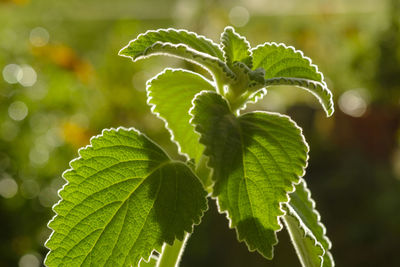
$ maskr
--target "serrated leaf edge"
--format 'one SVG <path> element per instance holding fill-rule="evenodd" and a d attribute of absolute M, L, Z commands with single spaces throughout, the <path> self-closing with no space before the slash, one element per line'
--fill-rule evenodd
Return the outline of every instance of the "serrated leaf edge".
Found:
<path fill-rule="evenodd" d="M 299 50 L 292 46 L 287 45 L 283 43 L 270 42 L 266 42 L 258 45 L 250 50 L 253 52 L 255 50 L 265 46 L 270 46 L 281 47 L 292 50 L 295 54 L 299 54 L 301 57 L 309 62 L 310 67 L 314 68 L 315 72 L 319 74 L 321 77 L 321 82 L 319 81 L 314 81 L 321 84 L 322 84 L 322 86 L 328 94 L 330 99 L 331 104 L 330 106 L 332 110 L 331 111 L 331 112 L 326 109 L 324 105 L 322 105 L 328 117 L 332 115 L 334 112 L 333 97 L 332 93 L 328 88 L 327 84 L 326 84 L 324 75 L 321 71 L 320 73 L 318 66 L 312 62 L 311 58 L 305 56 L 303 51 Z M 322 103 L 322 99 L 311 91 L 307 90 L 317 97 L 320 102 Z M 275 78 L 279 79 L 283 77 L 275 77 L 271 78 L 265 80 L 267 81 Z M 287 78 L 292 78 L 290 77 L 284 77 Z M 291 77 L 294 78 L 296 77 Z M 308 79 L 303 79 L 306 80 Z M 312 81 L 314 80 L 309 80 Z"/>
<path fill-rule="evenodd" d="M 229 63 L 228 62 L 228 60 L 230 60 L 226 54 L 225 51 L 224 47 L 227 47 L 227 41 L 228 41 L 225 37 L 225 32 L 227 31 L 231 31 L 235 36 L 244 41 L 248 49 L 247 48 L 248 55 L 251 59 L 251 65 L 249 66 L 245 65 L 251 69 L 253 67 L 252 56 L 252 50 L 251 46 L 249 42 L 245 37 L 238 34 L 232 26 L 226 26 L 221 34 L 220 39 L 221 40 L 220 49 L 222 51 L 225 62 Z M 232 60 L 232 64 L 234 63 Z"/>
<path fill-rule="evenodd" d="M 257 46 L 251 49 L 252 52 L 257 49 L 260 49 L 261 47 L 268 46 L 282 47 L 286 49 L 292 50 L 295 54 L 299 54 L 302 58 L 307 60 L 312 68 L 314 68 L 317 74 L 321 75 L 322 84 L 324 84 L 324 86 L 327 86 L 324 80 L 324 76 L 322 72 L 320 72 L 317 65 L 312 63 L 312 59 L 304 55 L 304 52 L 300 50 L 298 50 L 292 46 L 284 44 L 284 43 L 269 42 L 265 42 L 265 43 L 257 45 Z"/>
<path fill-rule="evenodd" d="M 283 229 L 283 225 L 281 222 L 281 218 L 287 214 L 283 206 L 288 204 L 290 200 L 289 194 L 295 192 L 295 185 L 297 185 L 301 182 L 301 178 L 305 175 L 308 164 L 309 154 L 309 146 L 304 137 L 302 128 L 298 126 L 296 122 L 292 120 L 289 116 L 274 112 L 258 111 L 256 112 L 276 115 L 288 119 L 299 131 L 303 142 L 306 147 L 307 151 L 306 164 L 302 169 L 303 173 L 299 176 L 299 180 L 296 184 L 292 182 L 292 189 L 286 192 L 286 200 L 279 203 L 279 209 L 282 214 L 277 216 L 276 221 L 280 228 L 274 231 L 274 237 L 275 241 L 272 245 L 271 258 L 266 258 L 271 260 L 274 256 L 274 246 L 278 244 L 277 233 Z M 197 94 L 196 94 L 192 101 L 192 107 L 189 111 L 189 113 L 192 117 L 190 123 L 195 126 L 195 131 L 200 135 L 199 142 L 201 143 L 206 147 L 203 153 L 205 155 L 208 157 L 207 166 L 213 171 L 212 162 L 214 161 L 213 157 L 207 154 L 207 146 L 202 142 L 201 133 L 198 131 L 196 126 L 193 122 L 194 116 L 193 111 L 195 107 L 195 102 L 198 97 L 203 94 L 208 93 L 213 91 L 203 91 Z M 237 228 L 233 224 L 232 220 L 230 219 L 230 215 L 228 210 L 222 210 L 219 202 L 217 197 L 211 196 L 216 202 L 219 213 L 221 214 L 225 213 L 226 218 L 229 222 L 229 229 L 235 229 L 236 235 L 239 242 L 244 242 L 250 252 L 257 251 L 259 254 L 264 255 L 259 249 L 255 248 L 250 248 L 246 241 L 243 239 L 239 239 L 239 234 Z M 214 187 L 216 181 L 212 181 L 211 187 Z M 227 103 L 229 108 L 229 103 L 224 97 L 220 95 Z"/>
<path fill-rule="evenodd" d="M 321 217 L 319 213 L 316 208 L 316 204 L 314 200 L 312 198 L 311 192 L 307 186 L 305 179 L 301 178 L 301 181 L 299 181 L 304 183 L 304 188 L 307 195 L 307 199 L 308 199 L 312 206 L 313 213 L 317 216 L 317 219 L 319 227 L 322 229 L 324 238 L 328 245 L 328 249 L 329 251 L 332 247 L 332 244 L 330 240 L 327 236 L 326 234 L 327 232 L 326 228 L 322 222 L 321 221 Z M 288 203 L 288 206 L 290 206 L 290 203 Z M 294 211 L 295 213 L 295 210 L 291 207 Z"/>
<path fill-rule="evenodd" d="M 275 77 L 277 78 L 272 78 L 265 80 L 266 84 L 265 83 L 266 87 L 275 85 L 279 86 L 280 85 L 286 85 L 298 87 L 307 91 L 316 97 L 320 103 L 326 114 L 328 118 L 334 113 L 334 109 L 333 96 L 329 89 L 321 83 L 317 81 L 307 79 L 287 77 Z M 323 100 L 316 92 L 311 89 L 312 85 L 316 89 L 317 87 L 321 88 L 321 91 L 326 95 L 329 100 L 326 106 Z"/>
<path fill-rule="evenodd" d="M 104 133 L 113 131 L 117 132 L 121 130 L 128 131 L 132 131 L 136 132 L 139 136 L 143 136 L 150 142 L 159 148 L 166 156 L 170 161 L 170 163 L 177 162 L 186 165 L 184 162 L 172 160 L 163 148 L 149 138 L 144 134 L 138 130 L 132 127 L 127 128 L 122 126 L 116 128 L 112 127 L 112 128 L 103 129 L 101 133 L 97 135 L 90 138 L 90 144 L 83 147 L 78 150 L 78 157 L 73 159 L 69 163 L 69 168 L 62 173 L 62 178 L 67 182 L 57 192 L 59 199 L 52 207 L 52 210 L 55 214 L 52 218 L 47 224 L 47 227 L 52 231 L 45 243 L 44 246 L 49 250 L 46 254 L 45 258 L 43 262 L 45 263 L 49 255 L 52 250 L 46 244 L 52 237 L 55 232 L 56 231 L 49 226 L 56 218 L 59 214 L 55 211 L 55 207 L 59 205 L 63 199 L 60 194 L 69 183 L 69 182 L 64 176 L 64 174 L 73 170 L 74 170 L 71 164 L 76 161 L 82 159 L 81 151 L 93 147 L 92 142 L 94 140 L 103 137 Z M 189 234 L 193 232 L 195 226 L 200 224 L 203 217 L 205 213 L 209 208 L 208 202 L 206 197 L 206 209 L 202 210 L 198 221 L 192 220 L 191 232 L 187 232 L 186 230 L 183 230 L 183 237 L 185 237 L 185 233 L 189 233 Z M 160 246 L 159 251 L 157 249 L 153 249 L 148 256 L 141 257 L 138 264 L 139 267 L 142 260 L 147 262 L 151 259 L 153 252 L 161 253 L 162 248 L 165 243 L 171 245 L 174 243 L 164 242 L 164 244 Z M 189 168 L 188 168 L 198 180 L 201 185 L 203 185 L 201 181 L 193 171 Z M 176 235 L 174 239 L 177 239 Z"/>
<path fill-rule="evenodd" d="M 292 207 L 286 204 L 287 211 L 287 215 L 292 216 L 297 221 L 299 225 L 299 229 L 301 229 L 303 233 L 303 238 L 307 238 L 311 239 L 314 243 L 314 246 L 317 246 L 322 250 L 323 254 L 321 255 L 317 255 L 320 260 L 320 266 L 322 267 L 324 261 L 323 256 L 325 255 L 326 251 L 323 247 L 322 245 L 316 238 L 310 229 L 306 226 L 298 215 Z M 284 221 L 286 225 L 287 223 L 284 218 L 281 219 Z M 303 264 L 302 262 L 302 266 L 305 266 L 304 262 Z"/>
<path fill-rule="evenodd" d="M 152 93 L 150 89 L 151 87 L 152 82 L 156 80 L 161 76 L 167 73 L 168 72 L 172 72 L 170 73 L 181 71 L 190 73 L 196 75 L 200 77 L 205 81 L 215 88 L 215 83 L 211 81 L 210 81 L 206 78 L 198 73 L 183 69 L 179 69 L 167 68 L 155 76 L 147 81 L 146 84 L 147 103 L 150 107 L 151 111 L 155 116 L 163 121 L 166 129 L 167 129 L 170 134 L 170 140 L 177 145 L 179 154 L 185 156 L 186 160 L 190 160 L 190 156 L 186 153 L 182 151 L 179 141 L 176 140 L 172 129 L 170 128 L 168 123 L 166 119 L 161 116 L 159 112 L 155 111 L 155 110 L 157 106 L 156 104 L 152 102 Z M 191 124 L 189 120 L 189 124 L 194 125 L 192 124 Z"/>
<path fill-rule="evenodd" d="M 203 68 L 210 73 L 210 74 L 216 81 L 221 73 L 225 79 L 229 79 L 233 80 L 237 79 L 236 74 L 232 72 L 228 66 L 222 61 L 218 58 L 191 48 L 184 44 L 174 44 L 167 42 L 160 42 L 158 41 L 153 44 L 145 49 L 142 54 L 137 57 L 122 55 L 124 57 L 131 58 L 134 63 L 139 60 L 148 58 L 153 56 L 162 55 L 178 58 L 190 62 Z M 179 52 L 187 53 L 191 58 L 183 56 L 166 51 L 162 51 L 164 49 L 174 49 Z M 195 59 L 197 58 L 201 59 L 201 62 Z M 155 51 L 159 48 L 161 51 Z"/>
<path fill-rule="evenodd" d="M 132 40 L 118 52 L 118 55 L 124 57 L 132 58 L 132 57 L 122 54 L 122 51 L 130 46 L 130 44 L 137 41 L 143 37 L 151 33 L 160 34 L 163 32 L 168 33 L 172 32 L 176 32 L 180 33 L 183 32 L 189 35 L 195 36 L 196 38 L 204 40 L 208 42 L 214 46 L 215 48 L 219 48 L 222 56 L 222 52 L 219 45 L 212 40 L 208 38 L 205 36 L 198 34 L 195 32 L 189 31 L 185 29 L 179 29 L 171 28 L 170 26 L 170 28 L 154 30 L 147 30 L 146 32 L 139 34 L 136 38 Z M 224 58 L 222 58 L 217 57 L 222 60 Z M 196 50 L 196 51 L 201 52 L 201 51 Z"/>
<path fill-rule="evenodd" d="M 316 204 L 314 200 L 312 199 L 312 195 L 310 190 L 307 186 L 307 184 L 304 178 L 302 178 L 301 177 L 299 185 L 302 181 L 304 184 L 304 189 L 307 195 L 307 200 L 311 203 L 313 212 L 316 216 L 317 217 L 318 225 L 322 230 L 323 238 L 327 243 L 328 244 L 328 248 L 326 249 L 323 247 L 321 243 L 317 240 L 318 244 L 320 244 L 325 252 L 331 260 L 333 265 L 331 267 L 335 266 L 335 263 L 332 255 L 330 251 L 332 247 L 332 243 L 328 237 L 326 228 L 322 222 L 321 221 L 321 217 L 317 209 L 316 208 Z M 305 227 L 311 232 L 307 226 L 303 223 L 301 219 L 297 214 L 297 213 L 290 205 L 290 200 L 286 205 L 289 210 L 290 208 L 304 227 Z M 323 262 L 321 262 L 321 266 L 323 266 Z M 313 234 L 314 238 L 316 237 Z M 323 256 L 326 254 L 322 255 Z"/>
<path fill-rule="evenodd" d="M 241 112 L 245 110 L 249 104 L 255 104 L 259 101 L 263 99 L 267 93 L 267 89 L 265 88 L 263 88 L 251 94 L 248 98 L 250 100 L 245 101 L 242 106 L 239 107 L 235 112 L 237 116 L 242 115 Z"/>

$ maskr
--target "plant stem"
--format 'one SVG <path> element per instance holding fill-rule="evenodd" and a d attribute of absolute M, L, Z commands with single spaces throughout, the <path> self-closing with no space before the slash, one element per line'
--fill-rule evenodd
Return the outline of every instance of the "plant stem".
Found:
<path fill-rule="evenodd" d="M 197 164 L 196 165 L 195 170 L 194 170 L 196 174 L 200 179 L 203 184 L 204 189 L 209 193 L 211 192 L 212 181 L 211 176 L 211 169 L 207 166 L 208 158 L 208 157 L 203 154 L 202 154 Z"/>
<path fill-rule="evenodd" d="M 179 263 L 186 243 L 189 238 L 189 234 L 187 233 L 186 232 L 184 239 L 181 241 L 176 239 L 171 247 L 169 244 L 164 244 L 160 258 L 158 262 L 157 267 L 175 267 L 179 266 Z"/>

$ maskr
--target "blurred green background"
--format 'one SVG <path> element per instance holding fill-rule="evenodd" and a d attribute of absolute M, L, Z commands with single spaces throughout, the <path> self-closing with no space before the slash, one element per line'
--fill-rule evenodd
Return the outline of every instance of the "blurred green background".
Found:
<path fill-rule="evenodd" d="M 0 0 L 0 266 L 40 267 L 47 251 L 43 245 L 50 233 L 45 223 L 54 215 L 50 207 L 58 200 L 57 192 L 64 182 L 61 177 L 70 160 L 77 156 L 77 148 L 88 144 L 90 136 L 100 133 L 103 128 L 123 126 L 137 128 L 162 145 L 174 158 L 180 158 L 161 121 L 151 114 L 146 102 L 145 82 L 167 66 L 193 69 L 192 65 L 180 61 L 156 57 L 133 64 L 130 60 L 116 56 L 119 50 L 140 33 L 150 29 L 173 27 L 195 31 L 218 41 L 220 33 L 226 25 L 232 25 L 255 46 L 266 41 L 284 42 L 304 51 L 323 72 L 335 98 L 336 112 L 332 118 L 326 118 L 317 100 L 302 90 L 290 88 L 272 88 L 262 101 L 247 108 L 282 112 L 291 116 L 302 126 L 311 148 L 309 166 L 305 176 L 333 244 L 332 252 L 338 266 L 400 266 L 399 252 L 400 242 L 400 6 L 400 0 L 315 1 L 273 0 L 220 1 L 154 0 L 140 1 L 118 0 L 55 1 L 45 0 Z M 245 244 L 236 242 L 235 231 L 229 229 L 225 215 L 219 215 L 211 201 L 211 208 L 190 239 L 181 266 L 300 266 L 285 230 L 278 233 L 279 240 L 273 261 L 265 260 L 255 252 L 248 252 Z"/>

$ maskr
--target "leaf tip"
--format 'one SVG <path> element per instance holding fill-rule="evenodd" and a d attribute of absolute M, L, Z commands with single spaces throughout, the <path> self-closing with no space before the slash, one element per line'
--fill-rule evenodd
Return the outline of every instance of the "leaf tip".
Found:
<path fill-rule="evenodd" d="M 235 31 L 234 27 L 229 25 L 230 26 L 227 26 L 225 27 L 223 32 L 232 31 L 230 32 L 235 32 Z"/>
<path fill-rule="evenodd" d="M 132 56 L 129 55 L 130 43 L 129 44 L 125 46 L 121 49 L 119 50 L 118 55 L 124 57 L 131 58 L 133 60 Z"/>
<path fill-rule="evenodd" d="M 331 117 L 333 115 L 335 110 L 333 104 L 332 105 L 329 109 L 326 110 L 326 115 L 327 117 Z"/>

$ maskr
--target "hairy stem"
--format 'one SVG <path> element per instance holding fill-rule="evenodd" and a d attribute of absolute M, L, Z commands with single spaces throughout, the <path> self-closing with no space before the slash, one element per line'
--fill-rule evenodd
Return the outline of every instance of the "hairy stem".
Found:
<path fill-rule="evenodd" d="M 214 80 L 216 91 L 220 94 L 224 94 L 224 84 L 223 79 L 216 74 L 214 72 Z"/>
<path fill-rule="evenodd" d="M 164 244 L 160 258 L 158 262 L 157 267 L 178 267 L 186 243 L 189 238 L 189 234 L 187 233 L 182 241 L 176 239 L 171 247 L 169 244 Z"/>
<path fill-rule="evenodd" d="M 208 193 L 211 193 L 212 187 L 211 169 L 207 166 L 208 161 L 208 157 L 203 154 L 202 154 L 197 164 L 196 163 L 195 172 L 196 174 L 200 179 L 203 184 L 204 187 Z"/>

